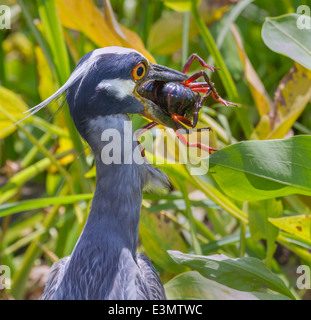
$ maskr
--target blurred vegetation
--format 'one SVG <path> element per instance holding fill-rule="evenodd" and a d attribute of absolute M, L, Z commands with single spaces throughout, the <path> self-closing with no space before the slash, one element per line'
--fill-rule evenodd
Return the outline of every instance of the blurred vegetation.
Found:
<path fill-rule="evenodd" d="M 211 76 L 221 97 L 239 103 L 239 108 L 225 107 L 209 98 L 201 112 L 198 127 L 213 126 L 209 141 L 220 150 L 210 157 L 210 172 L 204 176 L 191 176 L 187 167 L 180 165 L 164 165 L 159 167 L 169 175 L 174 190 L 165 195 L 144 194 L 140 226 L 140 244 L 138 250 L 147 254 L 159 272 L 170 299 L 311 299 L 310 290 L 296 288 L 297 267 L 303 264 L 311 267 L 311 175 L 309 146 L 311 137 L 311 46 L 304 36 L 310 38 L 311 30 L 299 31 L 295 26 L 297 7 L 308 1 L 228 0 L 192 1 L 156 0 L 114 0 L 108 1 L 42 0 L 32 1 L 1 1 L 10 6 L 12 14 L 11 30 L 0 30 L 0 132 L 25 116 L 22 112 L 44 100 L 65 82 L 81 57 L 95 48 L 114 45 L 136 48 L 152 61 L 180 70 L 188 56 L 194 51 L 210 64 L 222 68 Z M 1 133 L 0 150 L 0 264 L 9 265 L 12 273 L 11 290 L 0 290 L 1 298 L 36 299 L 40 297 L 44 284 L 44 276 L 52 263 L 71 253 L 86 220 L 95 186 L 92 154 L 80 139 L 73 125 L 66 104 L 58 113 L 59 101 L 14 127 Z M 136 129 L 146 123 L 144 119 L 134 115 L 133 122 Z M 194 63 L 190 72 L 200 71 L 201 65 Z M 266 19 L 287 14 L 284 18 Z"/>

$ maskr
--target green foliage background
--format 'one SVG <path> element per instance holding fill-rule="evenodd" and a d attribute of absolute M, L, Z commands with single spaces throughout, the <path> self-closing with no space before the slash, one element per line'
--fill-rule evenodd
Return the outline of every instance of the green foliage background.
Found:
<path fill-rule="evenodd" d="M 223 107 L 210 98 L 201 112 L 198 127 L 212 126 L 211 144 L 221 150 L 211 155 L 209 173 L 203 176 L 191 176 L 187 166 L 167 164 L 159 167 L 170 176 L 174 190 L 165 195 L 145 194 L 141 214 L 139 251 L 147 254 L 158 270 L 170 299 L 311 299 L 310 290 L 296 288 L 297 268 L 301 264 L 311 267 L 311 163 L 310 159 L 311 125 L 311 29 L 298 30 L 296 8 L 308 2 L 285 0 L 195 1 L 115 0 L 107 1 L 41 0 L 33 1 L 3 1 L 12 9 L 12 29 L 0 31 L 0 132 L 24 117 L 22 112 L 44 100 L 65 82 L 81 57 L 94 48 L 115 45 L 136 48 L 150 60 L 180 70 L 189 54 L 195 52 L 210 64 L 222 68 L 211 76 L 221 97 L 239 103 L 239 108 Z M 95 180 L 92 155 L 77 134 L 66 106 L 51 119 L 60 104 L 56 102 L 10 130 L 0 133 L 0 224 L 0 264 L 8 265 L 12 272 L 12 289 L 0 292 L 2 298 L 35 299 L 40 297 L 44 284 L 41 276 L 53 262 L 71 253 L 86 220 L 95 186 Z M 136 129 L 146 123 L 144 119 L 134 115 L 133 122 Z M 190 73 L 200 70 L 201 66 L 194 63 Z"/>

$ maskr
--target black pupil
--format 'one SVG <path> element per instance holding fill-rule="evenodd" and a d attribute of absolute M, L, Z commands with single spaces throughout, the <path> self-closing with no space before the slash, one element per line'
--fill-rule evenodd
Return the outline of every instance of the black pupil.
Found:
<path fill-rule="evenodd" d="M 140 77 L 142 76 L 144 72 L 144 69 L 141 65 L 137 70 L 137 76 Z"/>

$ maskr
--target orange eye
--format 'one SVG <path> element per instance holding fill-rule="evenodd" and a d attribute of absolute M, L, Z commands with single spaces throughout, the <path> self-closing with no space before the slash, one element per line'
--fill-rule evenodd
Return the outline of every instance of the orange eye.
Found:
<path fill-rule="evenodd" d="M 136 65 L 132 71 L 132 76 L 134 80 L 139 80 L 143 78 L 146 72 L 146 68 L 144 64 L 145 63 L 139 63 L 137 66 Z"/>

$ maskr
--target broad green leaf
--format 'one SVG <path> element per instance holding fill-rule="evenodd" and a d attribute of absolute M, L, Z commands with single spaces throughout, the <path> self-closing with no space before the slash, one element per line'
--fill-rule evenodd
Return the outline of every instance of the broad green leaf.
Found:
<path fill-rule="evenodd" d="M 262 29 L 262 37 L 264 42 L 272 51 L 286 55 L 306 68 L 311 70 L 311 44 L 310 40 L 311 36 L 311 28 L 299 29 L 297 24 L 301 15 L 295 14 L 288 14 L 273 18 L 268 18 L 267 17 Z"/>
<path fill-rule="evenodd" d="M 215 281 L 210 280 L 204 277 L 199 273 L 195 271 L 191 271 L 178 275 L 168 282 L 164 286 L 168 300 L 290 300 L 288 297 L 281 295 L 268 294 L 259 292 L 245 292 L 232 289 L 227 286 L 220 284 Z"/>
<path fill-rule="evenodd" d="M 265 286 L 277 292 L 279 292 L 289 297 L 293 298 L 292 294 L 281 279 L 270 271 L 260 260 L 250 257 L 232 259 L 222 254 L 220 255 L 202 256 L 190 254 L 186 254 L 176 251 L 168 251 L 171 257 L 178 263 L 189 267 L 199 272 L 208 279 L 213 280 L 236 290 L 251 292 L 260 289 Z"/>
<path fill-rule="evenodd" d="M 193 0 L 164 0 L 164 4 L 168 7 L 176 11 L 180 11 L 182 12 L 186 11 L 190 11 L 191 7 L 191 3 Z M 201 0 L 195 0 L 196 1 L 196 5 L 199 6 L 201 2 Z"/>
<path fill-rule="evenodd" d="M 243 201 L 253 201 L 272 198 L 292 194 L 298 194 L 311 195 L 311 164 L 309 160 L 311 156 L 311 136 L 296 136 L 291 138 L 278 140 L 256 141 L 244 141 L 224 148 L 210 156 L 210 173 L 225 193 L 231 197 Z"/>
<path fill-rule="evenodd" d="M 178 250 L 188 251 L 184 241 L 177 230 L 166 222 L 160 215 L 152 214 L 143 209 L 141 213 L 139 232 L 141 238 L 142 244 L 149 258 L 156 264 L 160 267 L 172 273 L 177 274 L 186 271 L 186 268 L 175 263 L 170 257 L 167 253 L 167 250 L 171 248 L 178 248 Z"/>
<path fill-rule="evenodd" d="M 93 198 L 93 194 L 82 194 L 78 195 L 74 195 L 59 197 L 42 198 L 38 199 L 31 200 L 27 200 L 19 202 L 8 203 L 0 206 L 0 217 L 9 215 L 20 212 L 43 208 L 49 206 L 59 204 L 63 205 L 67 204 L 71 204 L 80 201 L 85 200 L 89 200 Z"/>
<path fill-rule="evenodd" d="M 281 229 L 291 234 L 299 237 L 308 241 L 311 241 L 311 215 L 301 215 L 297 216 L 293 216 L 276 218 L 270 218 L 268 219 L 272 224 Z"/>

